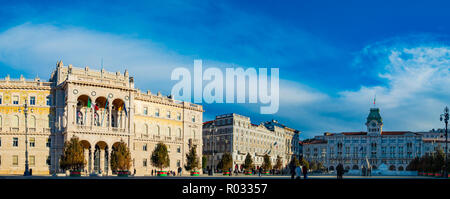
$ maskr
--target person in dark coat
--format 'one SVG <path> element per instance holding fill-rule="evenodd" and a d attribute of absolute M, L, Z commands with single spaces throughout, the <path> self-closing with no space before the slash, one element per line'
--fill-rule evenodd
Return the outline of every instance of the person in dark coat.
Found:
<path fill-rule="evenodd" d="M 295 177 L 295 167 L 293 166 L 292 165 L 290 169 L 291 173 L 291 179 L 294 179 Z"/>
<path fill-rule="evenodd" d="M 305 180 L 307 178 L 307 174 L 308 172 L 306 167 L 305 166 L 302 170 L 304 178 Z"/>
<path fill-rule="evenodd" d="M 344 170 L 343 166 L 340 162 L 339 164 L 336 168 L 337 172 L 337 179 L 342 179 Z"/>

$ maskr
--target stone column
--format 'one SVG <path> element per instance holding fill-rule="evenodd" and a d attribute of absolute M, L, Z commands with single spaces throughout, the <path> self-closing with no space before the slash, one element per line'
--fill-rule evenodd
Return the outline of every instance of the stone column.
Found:
<path fill-rule="evenodd" d="M 110 130 L 112 125 L 112 122 L 111 118 L 112 116 L 111 105 L 108 105 L 108 113 L 109 111 L 108 118 L 108 122 L 109 120 L 108 125 L 108 130 Z"/>
<path fill-rule="evenodd" d="M 111 164 L 111 151 L 113 150 L 109 149 L 108 150 L 107 154 L 108 152 L 108 160 L 107 165 L 108 163 L 108 168 L 107 175 L 110 176 L 112 175 L 112 170 L 110 162 Z"/>
<path fill-rule="evenodd" d="M 88 175 L 89 173 L 89 148 L 84 148 L 84 156 L 86 163 L 87 163 L 85 167 L 85 171 L 86 171 Z"/>
<path fill-rule="evenodd" d="M 90 119 L 91 123 L 91 130 L 93 128 L 94 124 L 94 109 L 92 108 L 90 108 L 91 114 L 90 113 L 91 117 L 91 121 Z"/>
<path fill-rule="evenodd" d="M 88 163 L 89 173 L 92 173 L 93 171 L 94 160 L 93 157 L 94 159 L 94 154 L 95 148 L 93 148 L 91 147 L 89 151 L 90 157 L 89 155 L 89 159 L 90 161 Z"/>
<path fill-rule="evenodd" d="M 105 161 L 105 149 L 100 149 L 100 163 L 99 167 L 100 165 L 100 170 L 102 171 L 102 175 L 105 175 L 105 171 L 104 169 L 105 163 L 104 165 Z"/>

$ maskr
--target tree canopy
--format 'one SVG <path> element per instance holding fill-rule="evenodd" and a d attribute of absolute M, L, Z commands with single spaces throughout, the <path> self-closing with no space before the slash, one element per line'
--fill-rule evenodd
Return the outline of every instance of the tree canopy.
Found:
<path fill-rule="evenodd" d="M 131 155 L 129 149 L 126 144 L 125 142 L 121 141 L 112 147 L 111 158 L 111 167 L 112 171 L 129 171 L 130 167 L 131 167 Z"/>
<path fill-rule="evenodd" d="M 164 167 L 165 168 L 169 167 L 170 163 L 170 161 L 167 146 L 163 143 L 161 142 L 157 144 L 153 152 L 152 151 L 151 161 L 152 165 L 160 169 L 161 171 Z"/>
<path fill-rule="evenodd" d="M 250 154 L 248 153 L 245 159 L 244 163 L 243 168 L 247 170 L 250 170 L 254 168 L 253 160 Z"/>
<path fill-rule="evenodd" d="M 197 153 L 197 149 L 196 151 L 197 146 L 195 144 L 190 150 L 188 154 L 186 154 L 186 157 L 187 161 L 185 167 L 186 170 L 189 171 L 198 169 L 200 166 L 199 157 L 198 159 Z"/>
<path fill-rule="evenodd" d="M 267 154 L 265 154 L 263 158 L 263 162 L 261 167 L 265 170 L 267 171 L 268 170 L 272 169 L 272 163 L 269 155 Z"/>
<path fill-rule="evenodd" d="M 66 141 L 64 144 L 63 154 L 60 161 L 60 168 L 66 170 L 79 171 L 83 170 L 86 163 L 84 155 L 84 148 L 83 146 L 77 137 L 73 137 L 69 140 L 71 141 Z"/>
<path fill-rule="evenodd" d="M 219 163 L 218 168 L 224 171 L 227 171 L 232 168 L 233 164 L 233 162 L 231 154 L 227 152 L 225 152 L 222 156 L 222 158 L 220 162 Z"/>
<path fill-rule="evenodd" d="M 274 169 L 278 170 L 282 169 L 282 157 L 278 156 L 277 156 L 276 165 L 275 163 Z"/>

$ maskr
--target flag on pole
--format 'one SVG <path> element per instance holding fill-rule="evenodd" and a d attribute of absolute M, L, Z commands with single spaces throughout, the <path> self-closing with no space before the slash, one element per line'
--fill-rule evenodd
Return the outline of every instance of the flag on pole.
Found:
<path fill-rule="evenodd" d="M 127 111 L 125 103 L 123 105 L 123 109 L 125 112 L 126 117 L 127 115 Z"/>
<path fill-rule="evenodd" d="M 90 98 L 88 98 L 87 107 L 90 108 L 91 108 L 91 102 Z"/>

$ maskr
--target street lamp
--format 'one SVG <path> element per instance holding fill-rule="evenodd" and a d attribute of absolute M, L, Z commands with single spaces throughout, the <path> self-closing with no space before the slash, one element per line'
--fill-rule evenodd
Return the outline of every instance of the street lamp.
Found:
<path fill-rule="evenodd" d="M 215 152 L 214 154 L 215 146 L 215 139 L 214 142 L 214 148 L 211 142 L 214 140 L 212 139 L 216 137 L 213 136 L 213 131 L 215 131 L 215 127 L 214 120 L 211 125 L 210 134 L 210 148 L 212 148 L 211 153 L 212 151 L 212 163 L 211 167 L 213 177 L 214 176 L 214 172 L 215 168 L 214 164 Z"/>
<path fill-rule="evenodd" d="M 27 123 L 28 109 L 27 100 L 25 100 L 24 110 L 25 120 L 25 148 L 26 146 L 25 154 L 26 158 L 25 159 L 25 169 L 24 176 L 30 176 L 31 174 L 29 170 L 28 155 L 28 130 Z"/>
<path fill-rule="evenodd" d="M 445 123 L 445 155 L 444 162 L 445 160 L 444 169 L 444 177 L 446 178 L 448 177 L 447 170 L 448 166 L 447 157 L 448 148 L 447 144 L 448 140 L 448 128 L 449 112 L 449 108 L 446 106 L 444 110 L 444 113 L 440 115 L 440 121 L 444 121 Z"/>

